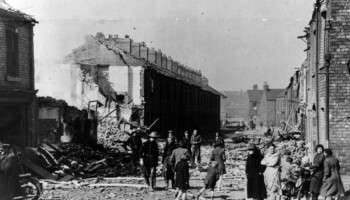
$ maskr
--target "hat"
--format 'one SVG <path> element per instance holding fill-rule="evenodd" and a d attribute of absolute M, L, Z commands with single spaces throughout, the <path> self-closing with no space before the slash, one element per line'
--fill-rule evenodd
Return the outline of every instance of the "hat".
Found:
<path fill-rule="evenodd" d="M 255 150 L 256 148 L 257 147 L 253 144 L 251 143 L 249 144 L 247 149 L 250 150 Z"/>
<path fill-rule="evenodd" d="M 149 136 L 149 137 L 153 138 L 157 138 L 158 136 L 157 132 L 154 131 L 150 133 Z"/>

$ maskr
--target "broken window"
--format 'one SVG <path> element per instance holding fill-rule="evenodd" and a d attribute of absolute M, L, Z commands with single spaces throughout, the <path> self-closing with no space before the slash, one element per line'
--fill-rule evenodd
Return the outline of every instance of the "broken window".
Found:
<path fill-rule="evenodd" d="M 18 77 L 19 73 L 19 61 L 18 42 L 18 34 L 17 29 L 14 25 L 8 24 L 6 30 L 6 34 L 7 54 L 7 75 L 15 77 Z"/>

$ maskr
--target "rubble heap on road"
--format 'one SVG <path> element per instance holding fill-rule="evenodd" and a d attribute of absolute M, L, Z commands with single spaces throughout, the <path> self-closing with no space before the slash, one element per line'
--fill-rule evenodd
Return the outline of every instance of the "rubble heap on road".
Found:
<path fill-rule="evenodd" d="M 116 153 L 101 147 L 90 147 L 86 145 L 75 144 L 67 143 L 68 144 L 55 145 L 49 144 L 41 145 L 40 147 L 31 149 L 32 154 L 29 161 L 31 168 L 37 173 L 33 173 L 41 178 L 48 179 L 46 178 L 62 181 L 68 181 L 73 179 L 77 179 L 95 177 L 113 177 L 140 174 L 135 169 L 129 155 L 128 154 Z"/>

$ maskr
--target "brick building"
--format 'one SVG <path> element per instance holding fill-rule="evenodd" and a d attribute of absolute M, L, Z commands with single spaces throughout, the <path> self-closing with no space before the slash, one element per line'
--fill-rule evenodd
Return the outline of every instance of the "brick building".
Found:
<path fill-rule="evenodd" d="M 167 130 L 172 129 L 180 136 L 186 130 L 198 129 L 203 134 L 211 133 L 211 137 L 220 127 L 220 99 L 223 95 L 208 85 L 208 79 L 202 75 L 200 71 L 185 66 L 173 60 L 160 51 L 148 47 L 143 43 L 134 42 L 129 36 L 119 37 L 115 35 L 106 37 L 101 32 L 93 36 L 88 36 L 85 43 L 71 52 L 65 59 L 65 63 L 57 67 L 70 69 L 63 75 L 69 77 L 65 83 L 69 89 L 63 98 L 68 104 L 73 105 L 81 109 L 87 108 L 90 101 L 98 102 L 102 105 L 98 111 L 98 117 L 103 119 L 106 114 L 110 117 L 116 119 L 123 119 L 148 126 L 156 122 L 152 129 L 159 131 L 162 136 L 167 135 Z M 99 74 L 107 80 L 101 83 Z M 118 96 L 122 100 L 118 103 Z M 108 99 L 110 103 L 106 103 Z"/>
<path fill-rule="evenodd" d="M 31 17 L 10 7 L 4 2 L 0 2 L 0 114 L 0 141 L 6 142 L 19 145 L 31 145 L 36 143 L 35 131 L 35 100 L 36 92 L 34 86 L 34 69 L 33 46 L 33 28 L 37 21 Z"/>
<path fill-rule="evenodd" d="M 283 89 L 272 89 L 265 83 L 263 92 L 261 97 L 259 109 L 258 107 L 258 119 L 259 123 L 261 123 L 266 126 L 278 126 L 280 122 L 281 118 L 279 117 L 283 114 L 284 110 L 284 106 L 283 102 L 285 98 L 285 90 Z"/>
<path fill-rule="evenodd" d="M 350 137 L 349 133 L 350 123 L 350 54 L 350 26 L 349 22 L 350 18 L 350 10 L 349 1 L 343 0 L 329 0 L 321 1 L 317 0 L 315 6 L 309 25 L 305 30 L 305 35 L 299 38 L 307 38 L 307 44 L 305 66 L 306 64 L 305 81 L 307 90 L 306 95 L 306 136 L 308 142 L 313 146 L 320 143 L 334 150 L 336 156 L 340 158 L 343 170 L 350 171 Z"/>
<path fill-rule="evenodd" d="M 282 118 L 286 112 L 286 106 L 285 89 L 273 89 L 269 88 L 268 84 L 265 83 L 262 90 L 258 89 L 257 85 L 253 85 L 253 90 L 247 90 L 249 102 L 249 119 L 253 119 L 256 124 L 261 124 L 265 126 L 278 126 Z"/>
<path fill-rule="evenodd" d="M 248 98 L 249 102 L 248 109 L 248 114 L 249 120 L 254 120 L 256 124 L 256 119 L 258 114 L 258 110 L 260 105 L 261 98 L 263 93 L 263 90 L 259 90 L 258 87 L 258 85 L 254 84 L 252 90 L 247 90 Z"/>
<path fill-rule="evenodd" d="M 249 117 L 248 118 L 249 101 L 247 92 L 243 91 L 222 91 L 222 93 L 227 97 L 223 99 L 222 109 L 226 112 L 224 117 L 228 120 L 236 120 L 248 121 Z"/>

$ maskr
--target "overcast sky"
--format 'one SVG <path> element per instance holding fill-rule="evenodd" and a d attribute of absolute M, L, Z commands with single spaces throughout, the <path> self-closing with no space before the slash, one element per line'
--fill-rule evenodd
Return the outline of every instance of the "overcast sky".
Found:
<path fill-rule="evenodd" d="M 107 34 L 129 35 L 136 41 L 144 41 L 151 47 L 158 49 L 182 63 L 201 70 L 209 79 L 210 84 L 220 90 L 237 90 L 251 88 L 254 83 L 261 85 L 265 80 L 274 88 L 287 86 L 289 78 L 293 72 L 295 67 L 300 66 L 305 58 L 305 44 L 297 38 L 308 23 L 312 13 L 313 0 L 97 0 L 7 0 L 8 3 L 14 7 L 34 16 L 40 22 L 35 27 L 35 55 L 38 77 L 47 75 L 50 71 L 50 63 L 58 62 L 73 49 L 84 43 L 84 35 L 100 32 Z"/>

